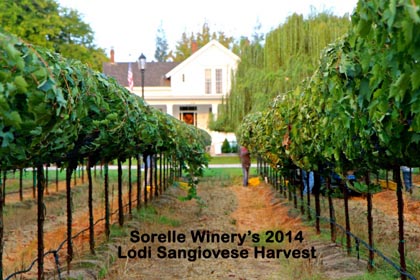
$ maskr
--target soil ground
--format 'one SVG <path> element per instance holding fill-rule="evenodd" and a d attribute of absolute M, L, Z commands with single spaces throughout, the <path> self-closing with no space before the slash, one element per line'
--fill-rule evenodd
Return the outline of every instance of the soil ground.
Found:
<path fill-rule="evenodd" d="M 181 202 L 176 198 L 182 194 L 180 189 L 173 188 L 155 203 L 156 217 L 164 217 L 168 221 L 176 221 L 175 225 L 138 220 L 131 222 L 132 230 L 138 230 L 141 234 L 166 233 L 171 230 L 186 236 L 186 243 L 169 243 L 157 242 L 144 244 L 130 242 L 129 236 L 122 237 L 114 242 L 125 252 L 130 249 L 140 249 L 146 246 L 151 249 L 151 257 L 146 258 L 122 259 L 117 259 L 110 269 L 106 279 L 340 279 L 351 276 L 363 274 L 367 263 L 346 257 L 342 250 L 335 245 L 307 239 L 309 234 L 313 234 L 313 229 L 303 225 L 299 217 L 291 212 L 285 202 L 278 198 L 272 188 L 257 181 L 255 185 L 246 188 L 236 184 L 223 186 L 217 185 L 213 182 L 207 182 L 199 186 L 199 195 L 204 202 L 204 208 L 196 201 Z M 201 247 L 202 250 L 209 249 L 246 250 L 249 258 L 231 258 L 223 259 L 212 257 L 190 261 L 184 258 L 159 258 L 157 253 L 159 245 L 172 250 L 195 249 Z M 212 234 L 237 233 L 242 234 L 248 234 L 244 244 L 239 245 L 235 242 L 192 242 L 190 231 L 208 232 Z M 258 247 L 260 251 L 263 246 L 267 249 L 278 250 L 295 250 L 300 252 L 314 248 L 317 258 L 292 258 L 286 259 L 282 253 L 280 257 L 270 258 L 253 255 Z M 265 233 L 270 231 L 275 232 L 291 233 L 292 239 L 277 243 L 260 242 L 256 244 L 252 242 L 252 234 L 256 234 L 263 240 L 269 237 Z M 293 240 L 301 232 L 303 241 Z"/>
<path fill-rule="evenodd" d="M 172 187 L 165 193 L 150 203 L 149 207 L 133 214 L 123 229 L 114 226 L 111 242 L 105 244 L 102 224 L 95 227 L 97 247 L 97 256 L 88 255 L 89 250 L 87 233 L 76 241 L 76 255 L 73 261 L 69 275 L 65 272 L 65 251 L 61 256 L 61 278 L 84 279 L 185 279 L 341 279 L 364 274 L 366 270 L 366 262 L 347 256 L 341 247 L 319 239 L 314 233 L 314 229 L 302 221 L 297 210 L 269 186 L 255 178 L 251 178 L 251 186 L 246 188 L 241 186 L 240 179 L 230 180 L 215 178 L 205 178 L 198 187 L 198 194 L 203 201 L 180 201 L 178 197 L 186 194 L 184 189 L 177 187 Z M 27 261 L 33 259 L 36 253 L 36 204 L 28 198 L 31 194 L 29 189 L 23 203 L 11 194 L 6 201 L 11 204 L 16 203 L 23 209 L 24 217 L 6 220 L 6 237 L 4 263 L 6 270 L 10 272 L 11 265 L 15 267 L 12 271 L 20 267 L 27 267 Z M 45 228 L 46 250 L 56 248 L 65 238 L 65 211 L 62 206 L 65 200 L 63 183 L 59 184 L 59 192 L 53 193 L 46 197 L 47 217 Z M 397 230 L 396 196 L 394 191 L 387 190 L 374 195 L 375 242 L 379 243 L 388 234 L 394 234 Z M 417 197 L 405 194 L 405 210 L 407 245 L 409 254 L 420 253 L 420 203 Z M 225 249 L 229 252 L 246 250 L 248 258 L 223 258 L 212 256 L 191 261 L 188 257 L 158 256 L 158 246 L 164 247 L 167 252 L 187 252 L 196 249 L 212 253 Z M 185 234 L 185 242 L 130 242 L 130 233 L 135 230 L 145 235 L 174 233 L 178 235 Z M 244 244 L 238 244 L 237 240 L 224 242 L 192 242 L 191 232 L 207 233 L 213 236 L 218 236 L 235 233 L 246 235 Z M 88 226 L 86 206 L 74 205 L 73 221 L 74 233 Z M 366 201 L 357 197 L 350 200 L 350 213 L 354 216 L 365 216 Z M 142 250 L 146 246 L 150 251 L 152 256 L 145 258 L 118 258 L 119 255 L 126 256 L 129 249 Z M 97 197 L 95 205 L 95 220 L 103 216 L 102 202 Z M 282 242 L 266 243 L 270 231 L 284 237 Z M 45 271 L 56 271 L 52 258 L 46 260 Z M 266 257 L 254 256 L 256 249 L 262 250 L 263 245 L 266 249 Z M 301 258 L 313 248 L 316 258 Z M 21 279 L 33 279 L 37 273 L 35 269 Z M 335 200 L 337 212 L 342 210 L 342 199 Z M 73 193 L 86 192 L 86 187 L 76 187 Z M 278 257 L 270 258 L 268 252 L 280 252 Z M 261 242 L 253 242 L 253 236 L 259 236 Z M 287 259 L 286 253 L 294 251 L 295 256 L 291 253 Z M 55 274 L 48 279 L 59 279 Z M 112 205 L 116 205 L 114 195 Z M 396 251 L 396 244 L 391 246 Z"/>

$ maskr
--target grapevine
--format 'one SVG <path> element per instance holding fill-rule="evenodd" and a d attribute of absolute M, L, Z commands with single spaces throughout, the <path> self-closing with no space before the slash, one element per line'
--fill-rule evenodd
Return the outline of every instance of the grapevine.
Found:
<path fill-rule="evenodd" d="M 0 32 L 0 120 L 0 171 L 37 167 L 38 185 L 38 278 L 43 280 L 43 225 L 44 221 L 43 192 L 45 182 L 43 178 L 43 165 L 54 163 L 61 167 L 66 167 L 67 203 L 67 236 L 72 237 L 72 213 L 70 184 L 72 173 L 79 165 L 87 159 L 89 169 L 100 162 L 106 165 L 113 160 L 117 160 L 121 170 L 121 162 L 134 157 L 162 154 L 168 159 L 167 164 L 177 169 L 178 165 L 196 177 L 207 163 L 206 147 L 210 145 L 211 139 L 208 133 L 165 114 L 149 106 L 139 97 L 132 94 L 112 78 L 95 71 L 78 61 L 67 59 L 44 48 L 31 45 L 12 35 Z M 67 263 L 73 258 L 71 238 L 67 238 Z M 3 241 L 3 212 L 0 206 L 0 246 Z M 90 244 L 93 253 L 93 219 L 90 215 Z M 3 246 L 0 247 L 0 278 L 3 278 L 2 251 Z M 123 224 L 123 208 L 120 204 L 120 224 Z M 92 204 L 89 200 L 90 214 L 92 214 Z M 109 215 L 106 230 L 109 234 Z M 105 184 L 106 194 L 108 189 L 108 179 Z M 89 191 L 91 195 L 91 180 L 89 180 Z"/>
<path fill-rule="evenodd" d="M 377 0 L 371 1 L 360 0 L 352 17 L 351 27 L 345 35 L 325 48 L 321 55 L 319 66 L 312 76 L 302 82 L 300 86 L 291 91 L 278 96 L 271 107 L 262 112 L 254 113 L 246 117 L 238 131 L 238 138 L 254 152 L 265 159 L 275 168 L 283 168 L 291 163 L 300 168 L 314 171 L 320 174 L 330 174 L 332 169 L 344 178 L 349 172 L 354 170 L 368 179 L 369 172 L 376 172 L 380 169 L 391 169 L 398 175 L 400 166 L 419 166 L 420 136 L 420 51 L 420 2 L 405 0 L 381 1 Z M 401 180 L 397 175 L 397 189 L 400 237 L 399 250 L 401 267 L 405 272 L 402 187 Z M 368 200 L 373 192 L 367 190 Z M 366 179 L 366 186 L 371 183 Z"/>

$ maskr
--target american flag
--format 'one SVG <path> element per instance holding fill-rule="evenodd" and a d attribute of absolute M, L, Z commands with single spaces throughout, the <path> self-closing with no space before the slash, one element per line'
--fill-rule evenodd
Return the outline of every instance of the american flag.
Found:
<path fill-rule="evenodd" d="M 133 74 L 131 64 L 131 63 L 130 61 L 128 68 L 128 78 L 127 76 L 129 90 L 132 91 L 133 91 L 134 83 L 133 78 Z"/>

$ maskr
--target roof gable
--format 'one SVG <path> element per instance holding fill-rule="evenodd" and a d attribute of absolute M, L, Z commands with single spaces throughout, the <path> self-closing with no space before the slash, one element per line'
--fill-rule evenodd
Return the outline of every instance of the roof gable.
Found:
<path fill-rule="evenodd" d="M 145 79 L 144 83 L 146 87 L 150 87 L 169 86 L 169 82 L 165 76 L 166 73 L 170 71 L 180 63 L 178 62 L 146 62 Z M 126 87 L 128 86 L 128 82 L 127 78 L 128 74 L 128 68 L 130 63 L 132 68 L 133 76 L 134 86 L 141 86 L 141 74 L 136 62 L 118 62 L 116 63 L 103 63 L 103 73 L 107 75 L 115 78 L 121 85 Z"/>
<path fill-rule="evenodd" d="M 169 78 L 175 74 L 181 71 L 190 64 L 192 63 L 207 52 L 212 48 L 216 48 L 227 56 L 231 59 L 236 62 L 239 62 L 240 58 L 220 43 L 216 40 L 211 40 L 211 41 L 201 48 L 199 49 L 190 56 L 185 60 L 171 70 L 166 74 L 166 78 Z"/>

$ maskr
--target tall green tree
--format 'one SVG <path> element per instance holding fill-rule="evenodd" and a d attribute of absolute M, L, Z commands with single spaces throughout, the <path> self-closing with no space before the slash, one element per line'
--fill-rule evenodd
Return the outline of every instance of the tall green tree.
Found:
<path fill-rule="evenodd" d="M 180 62 L 187 58 L 193 53 L 191 45 L 193 41 L 199 49 L 212 40 L 216 40 L 227 48 L 231 49 L 234 41 L 234 37 L 228 36 L 222 31 L 215 32 L 211 32 L 207 22 L 205 22 L 202 27 L 202 31 L 195 33 L 191 33 L 189 36 L 185 31 L 182 35 L 181 39 L 176 43 L 175 51 L 170 51 L 169 56 L 173 61 Z"/>
<path fill-rule="evenodd" d="M 274 97 L 294 89 L 305 79 L 310 77 L 317 66 L 322 49 L 339 37 L 345 34 L 349 27 L 350 23 L 348 16 L 338 17 L 325 12 L 317 14 L 312 14 L 307 18 L 297 14 L 288 17 L 285 23 L 268 33 L 264 38 L 258 32 L 257 27 L 251 41 L 243 37 L 238 47 L 235 47 L 235 51 L 241 58 L 232 86 L 231 93 L 226 100 L 212 129 L 227 131 L 234 131 L 248 113 L 263 110 L 269 106 Z"/>
<path fill-rule="evenodd" d="M 155 58 L 158 62 L 165 62 L 168 58 L 168 45 L 165 32 L 162 25 L 162 21 L 159 27 L 158 27 L 156 39 L 156 43 Z"/>
<path fill-rule="evenodd" d="M 256 90 L 263 92 L 268 90 L 268 85 L 264 79 L 265 72 L 264 69 L 264 49 L 260 40 L 251 41 L 246 37 L 242 37 L 239 42 L 239 43 L 234 46 L 233 50 L 241 59 L 234 78 L 233 79 L 233 87 L 229 96 L 224 102 L 220 109 L 218 117 L 215 122 L 210 123 L 210 129 L 218 131 L 234 131 L 236 127 L 248 113 L 252 111 L 255 104 L 261 103 L 261 98 L 269 98 L 263 94 L 256 95 Z M 256 81 L 262 81 L 257 85 L 255 85 Z M 259 96 L 259 100 L 254 99 Z"/>
<path fill-rule="evenodd" d="M 75 10 L 62 7 L 53 0 L 22 0 L 18 1 L 10 0 L 0 1 L 0 24 L 1 28 L 8 32 L 13 33 L 29 43 L 46 47 L 66 57 L 76 59 L 88 64 L 91 68 L 102 71 L 102 64 L 107 58 L 104 50 L 95 46 L 94 42 L 94 33 L 88 24 L 84 23 L 80 14 Z"/>
<path fill-rule="evenodd" d="M 178 62 L 184 61 L 187 58 L 192 54 L 191 45 L 192 41 L 195 41 L 195 38 L 193 32 L 189 37 L 186 32 L 183 32 L 181 38 L 177 43 L 176 47 L 174 51 L 172 49 L 169 53 L 169 56 L 173 61 Z"/>

